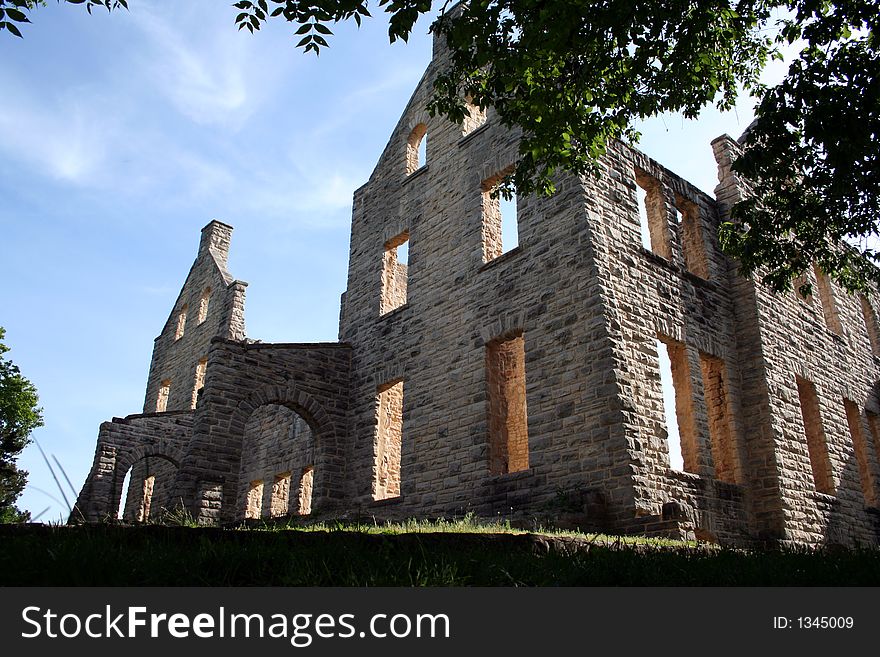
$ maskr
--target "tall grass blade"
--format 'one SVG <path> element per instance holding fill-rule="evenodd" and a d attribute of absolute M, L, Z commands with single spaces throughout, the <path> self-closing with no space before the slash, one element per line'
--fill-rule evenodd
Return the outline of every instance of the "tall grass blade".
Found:
<path fill-rule="evenodd" d="M 38 448 L 55 482 L 68 509 L 68 514 L 73 510 L 66 496 L 58 478 L 39 442 L 35 438 L 34 441 Z"/>
<path fill-rule="evenodd" d="M 47 506 L 47 507 L 40 512 L 40 513 L 35 516 L 31 518 L 31 522 L 36 522 L 41 517 L 48 511 L 50 510 L 51 506 Z"/>
<path fill-rule="evenodd" d="M 53 453 L 52 458 L 62 473 L 63 476 L 71 490 L 75 499 L 78 495 L 78 493 L 73 486 L 66 472 L 54 454 Z"/>

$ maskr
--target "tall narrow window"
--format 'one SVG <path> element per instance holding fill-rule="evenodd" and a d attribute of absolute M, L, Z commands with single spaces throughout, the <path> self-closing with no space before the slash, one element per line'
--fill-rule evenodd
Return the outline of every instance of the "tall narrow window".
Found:
<path fill-rule="evenodd" d="M 873 412 L 867 410 L 866 414 L 870 440 L 873 447 L 875 458 L 880 458 L 880 453 L 877 452 L 880 447 L 880 416 Z M 870 470 L 870 460 L 869 462 L 869 471 L 875 473 L 874 482 L 872 489 L 875 493 L 875 506 L 880 507 L 880 498 L 877 494 L 877 488 L 880 482 L 876 481 L 876 471 Z"/>
<path fill-rule="evenodd" d="M 492 341 L 486 345 L 486 373 L 488 393 L 489 467 L 490 473 L 496 475 L 510 473 L 528 469 L 529 461 L 525 368 L 524 335 L 520 332 L 512 337 Z"/>
<path fill-rule="evenodd" d="M 793 282 L 794 294 L 798 300 L 811 306 L 813 302 L 813 294 L 804 294 L 804 287 L 809 284 L 807 272 L 803 272 L 795 278 Z"/>
<path fill-rule="evenodd" d="M 667 434 L 671 468 L 694 473 L 698 473 L 698 453 L 694 415 L 693 411 L 690 369 L 685 345 L 665 336 L 658 336 L 657 346 Z"/>
<path fill-rule="evenodd" d="M 716 479 L 730 483 L 736 483 L 736 453 L 727 395 L 727 376 L 724 361 L 719 358 L 700 352 L 700 361 L 708 419 L 710 439 Z"/>
<path fill-rule="evenodd" d="M 400 496 L 401 458 L 403 415 L 403 380 L 382 385 L 378 390 L 378 415 L 374 449 L 375 457 L 373 491 L 373 499 L 378 500 Z"/>
<path fill-rule="evenodd" d="M 682 244 L 686 267 L 692 273 L 707 280 L 710 276 L 709 265 L 702 230 L 702 225 L 699 206 L 680 195 L 676 195 L 675 207 L 678 213 Z"/>
<path fill-rule="evenodd" d="M 381 288 L 380 315 L 385 314 L 405 304 L 407 300 L 409 234 L 407 230 L 384 244 Z"/>
<path fill-rule="evenodd" d="M 639 206 L 640 225 L 643 237 L 643 245 L 655 253 L 667 259 L 671 259 L 671 251 L 669 239 L 669 230 L 666 212 L 666 205 L 660 181 L 636 167 L 635 174 L 637 186 L 643 193 L 637 195 L 640 201 Z"/>
<path fill-rule="evenodd" d="M 807 445 L 815 487 L 818 492 L 829 494 L 834 494 L 834 488 L 827 444 L 820 413 L 817 392 L 813 383 L 800 377 L 796 377 L 796 382 Z"/>
<path fill-rule="evenodd" d="M 195 409 L 197 404 L 199 393 L 204 386 L 207 363 L 207 356 L 199 360 L 196 367 L 194 388 L 193 389 L 191 404 L 191 409 Z"/>
<path fill-rule="evenodd" d="M 175 340 L 178 340 L 184 336 L 187 316 L 188 306 L 184 305 L 178 315 L 176 328 L 175 335 Z"/>
<path fill-rule="evenodd" d="M 141 504 L 140 502 L 137 517 L 138 521 L 143 522 L 149 519 L 151 508 L 151 502 L 153 494 L 155 479 L 155 475 L 150 475 L 144 479 L 143 483 Z"/>
<path fill-rule="evenodd" d="M 864 294 L 860 294 L 859 297 L 866 328 L 873 354 L 880 357 L 880 326 L 878 326 L 878 321 L 877 316 L 869 300 Z"/>
<path fill-rule="evenodd" d="M 872 507 L 878 506 L 877 487 L 873 471 L 870 466 L 868 446 L 863 429 L 861 416 L 858 405 L 853 400 L 843 399 L 844 403 L 849 431 L 852 439 L 859 471 L 860 480 L 866 505 Z"/>
<path fill-rule="evenodd" d="M 467 135 L 484 124 L 487 118 L 487 111 L 481 109 L 473 103 L 471 97 L 466 97 L 465 104 L 468 114 L 464 119 L 462 125 L 462 136 Z"/>
<path fill-rule="evenodd" d="M 260 519 L 262 511 L 262 502 L 264 485 L 262 480 L 255 480 L 250 482 L 246 500 L 245 519 Z"/>
<path fill-rule="evenodd" d="M 273 485 L 270 504 L 270 517 L 277 517 L 287 515 L 289 511 L 289 496 L 291 477 L 291 472 L 285 472 L 274 477 Z"/>
<path fill-rule="evenodd" d="M 406 153 L 406 174 L 410 175 L 426 164 L 427 132 L 427 126 L 420 122 L 411 132 L 407 140 Z"/>
<path fill-rule="evenodd" d="M 203 291 L 199 301 L 198 324 L 202 324 L 205 320 L 206 322 L 209 306 L 211 293 L 212 291 L 210 286 Z"/>
<path fill-rule="evenodd" d="M 161 382 L 157 397 L 156 412 L 166 412 L 170 391 L 171 379 L 167 379 L 162 381 Z"/>
<path fill-rule="evenodd" d="M 842 335 L 842 327 L 834 298 L 832 287 L 828 277 L 818 266 L 814 266 L 819 297 L 826 325 L 828 329 L 838 335 Z"/>
<path fill-rule="evenodd" d="M 481 184 L 482 194 L 482 202 L 481 206 L 482 222 L 483 262 L 489 262 L 518 245 L 517 206 L 515 194 L 511 199 L 505 199 L 498 189 L 502 179 L 512 171 L 511 166 L 486 180 Z"/>
<path fill-rule="evenodd" d="M 298 504 L 298 511 L 299 515 L 308 515 L 311 513 L 314 473 L 314 467 L 310 465 L 304 468 L 301 476 L 299 489 Z"/>

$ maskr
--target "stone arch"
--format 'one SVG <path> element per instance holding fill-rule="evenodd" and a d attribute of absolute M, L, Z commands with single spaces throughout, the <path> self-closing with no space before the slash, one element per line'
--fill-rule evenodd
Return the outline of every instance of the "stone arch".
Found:
<path fill-rule="evenodd" d="M 153 457 L 158 458 L 163 458 L 173 463 L 175 467 L 179 467 L 183 456 L 182 449 L 179 445 L 173 445 L 168 441 L 163 439 L 154 444 L 142 445 L 137 445 L 131 448 L 122 450 L 117 454 L 116 465 L 117 472 L 121 470 L 125 472 L 135 463 L 145 458 Z"/>
<path fill-rule="evenodd" d="M 420 155 L 420 149 L 423 143 L 427 145 L 426 138 L 427 140 L 428 127 L 426 122 L 418 122 L 413 126 L 408 135 L 406 142 L 406 175 L 410 175 L 427 164 L 427 151 L 425 148 L 424 161 Z"/>
<path fill-rule="evenodd" d="M 402 363 L 395 363 L 387 364 L 375 368 L 373 375 L 373 381 L 376 388 L 393 381 L 406 379 L 406 366 Z"/>
<path fill-rule="evenodd" d="M 297 472 L 289 472 L 290 479 L 289 486 L 307 485 L 310 491 L 314 490 L 314 505 L 321 505 L 329 496 L 329 491 L 339 482 L 331 482 L 332 472 L 339 469 L 331 466 L 338 457 L 336 448 L 339 436 L 334 423 L 325 409 L 313 396 L 293 384 L 286 386 L 265 386 L 254 391 L 239 403 L 232 415 L 231 426 L 237 428 L 235 439 L 239 454 L 236 476 L 240 476 L 247 422 L 261 409 L 272 405 L 284 407 L 296 414 L 309 426 L 313 443 L 313 461 Z M 235 485 L 236 493 L 229 498 L 235 500 L 232 515 L 237 518 L 245 512 L 239 483 L 236 477 Z M 272 486 L 274 482 L 263 480 L 264 486 Z M 267 487 L 264 494 L 270 494 Z"/>
<path fill-rule="evenodd" d="M 192 412 L 173 411 L 161 414 L 143 414 L 133 415 L 103 423 L 100 428 L 92 467 L 70 517 L 72 522 L 105 520 L 116 516 L 122 492 L 122 484 L 126 474 L 133 464 L 151 457 L 167 459 L 177 470 L 183 459 L 184 451 L 192 435 Z"/>
<path fill-rule="evenodd" d="M 499 314 L 494 321 L 489 324 L 483 326 L 480 330 L 480 336 L 485 345 L 497 340 L 513 337 L 518 333 L 526 330 L 526 319 L 524 311 L 512 311 Z"/>
<path fill-rule="evenodd" d="M 179 505 L 180 499 L 175 497 L 175 489 L 176 477 L 179 470 L 179 461 L 159 452 L 148 451 L 141 456 L 134 458 L 128 468 L 118 470 L 122 477 L 118 481 L 114 496 L 115 504 L 113 508 L 115 518 L 120 516 L 127 521 L 144 521 L 159 516 Z M 129 474 L 131 474 L 127 492 L 125 486 Z"/>
<path fill-rule="evenodd" d="M 232 426 L 242 426 L 247 419 L 258 407 L 270 404 L 275 404 L 287 407 L 304 418 L 316 434 L 328 432 L 332 426 L 332 422 L 328 414 L 321 404 L 310 394 L 300 389 L 294 383 L 287 386 L 278 386 L 268 385 L 254 391 L 237 405 L 232 417 Z"/>
<path fill-rule="evenodd" d="M 407 123 L 407 128 L 410 132 L 420 125 L 428 125 L 430 119 L 430 115 L 425 109 L 420 109 L 412 113 Z"/>
<path fill-rule="evenodd" d="M 109 511 L 115 517 L 119 510 L 123 500 L 123 486 L 127 475 L 130 470 L 134 472 L 137 465 L 149 459 L 159 459 L 169 462 L 174 468 L 176 473 L 179 469 L 183 454 L 182 446 L 174 444 L 163 438 L 153 444 L 141 444 L 125 449 L 120 449 L 116 455 L 112 489 Z M 162 483 L 168 487 L 168 497 L 170 497 L 174 480 Z"/>

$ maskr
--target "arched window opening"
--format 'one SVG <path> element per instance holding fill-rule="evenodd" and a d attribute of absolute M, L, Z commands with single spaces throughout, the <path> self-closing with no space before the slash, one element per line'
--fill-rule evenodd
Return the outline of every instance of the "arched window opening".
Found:
<path fill-rule="evenodd" d="M 410 175 L 427 164 L 427 126 L 423 123 L 419 123 L 411 132 L 407 140 L 406 155 L 406 175 Z"/>
<path fill-rule="evenodd" d="M 203 292 L 200 298 L 198 316 L 198 325 L 202 324 L 207 318 L 208 311 L 211 293 L 212 291 L 210 287 L 208 287 Z"/>
<path fill-rule="evenodd" d="M 160 516 L 171 507 L 172 491 L 178 468 L 174 461 L 160 455 L 142 457 L 127 470 L 120 489 L 120 500 L 115 517 L 130 522 L 144 522 Z"/>
<path fill-rule="evenodd" d="M 269 403 L 258 407 L 245 422 L 241 451 L 241 460 L 238 483 L 238 504 L 237 513 L 239 518 L 255 519 L 263 517 L 279 517 L 292 514 L 307 515 L 311 509 L 312 475 L 315 453 L 314 433 L 303 417 L 284 405 Z"/>
<path fill-rule="evenodd" d="M 185 332 L 185 328 L 187 317 L 188 306 L 185 304 L 178 315 L 176 328 L 175 335 L 175 340 L 178 340 L 182 338 Z"/>

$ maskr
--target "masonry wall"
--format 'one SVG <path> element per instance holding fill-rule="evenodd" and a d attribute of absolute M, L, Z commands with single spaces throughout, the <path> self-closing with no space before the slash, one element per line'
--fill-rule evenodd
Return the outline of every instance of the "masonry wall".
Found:
<path fill-rule="evenodd" d="M 492 112 L 476 112 L 460 127 L 424 111 L 436 72 L 444 63 L 445 49 L 436 41 L 434 58 L 405 110 L 367 184 L 354 193 L 348 282 L 340 308 L 339 343 L 263 344 L 244 340 L 244 285 L 225 270 L 231 227 L 216 221 L 204 228 L 196 262 L 155 345 L 145 404 L 149 413 L 102 424 L 92 470 L 80 495 L 74 517 L 95 520 L 116 515 L 126 470 L 133 470 L 126 518 L 142 517 L 178 500 L 204 525 L 270 516 L 342 513 L 385 518 L 465 514 L 571 522 L 580 528 L 737 542 L 876 544 L 880 525 L 880 384 L 880 353 L 876 301 L 847 296 L 815 269 L 805 277 L 814 294 L 780 296 L 741 276 L 717 248 L 718 227 L 747 190 L 730 170 L 740 145 L 726 136 L 713 141 L 720 179 L 713 198 L 626 144 L 613 144 L 600 163 L 601 174 L 581 179 L 560 173 L 554 197 L 517 199 L 518 246 L 504 245 L 502 207 L 492 192 L 517 159 L 518 133 L 501 126 Z M 660 351 L 669 352 L 684 466 L 675 469 L 660 374 Z M 420 167 L 418 149 L 427 138 L 427 161 Z M 397 256 L 403 243 L 409 248 L 406 265 Z"/>
<path fill-rule="evenodd" d="M 257 408 L 246 421 L 242 443 L 236 506 L 236 513 L 243 515 L 248 508 L 248 495 L 255 487 L 253 482 L 260 482 L 262 494 L 256 502 L 253 517 L 275 517 L 299 514 L 301 505 L 310 506 L 310 499 L 299 500 L 304 475 L 315 467 L 315 449 L 314 436 L 306 421 L 294 411 L 281 404 L 267 404 Z"/>
<path fill-rule="evenodd" d="M 852 401 L 863 411 L 877 406 L 870 392 L 877 378 L 864 302 L 843 298 L 834 286 L 817 279 L 814 307 L 792 298 L 779 302 L 765 289 L 742 277 L 717 248 L 717 229 L 742 191 L 731 178 L 729 160 L 736 146 L 713 145 L 720 160 L 717 200 L 633 149 L 617 143 L 602 160 L 602 175 L 579 180 L 560 175 L 555 197 L 518 199 L 519 246 L 499 256 L 497 206 L 487 193 L 516 159 L 517 134 L 498 125 L 490 110 L 485 122 L 456 126 L 422 112 L 435 70 L 443 64 L 444 49 L 435 43 L 435 57 L 405 111 L 368 183 L 355 192 L 348 285 L 341 310 L 340 338 L 352 346 L 352 411 L 347 466 L 348 498 L 381 514 L 520 513 L 539 515 L 561 499 L 573 501 L 608 527 L 644 533 L 662 532 L 722 541 L 876 542 L 875 514 L 864 503 L 876 498 L 876 449 L 867 415 L 861 415 L 861 440 L 856 454 L 843 399 Z M 499 412 L 492 403 L 492 367 L 487 367 L 487 349 L 522 334 L 526 394 L 515 402 L 527 407 L 527 467 L 494 467 L 491 437 Z M 377 458 L 383 450 L 379 391 L 399 380 L 404 389 L 399 471 L 400 494 L 375 500 Z M 817 493 L 794 374 L 815 383 L 835 495 Z M 659 372 L 658 339 L 672 354 L 684 468 L 672 469 Z M 409 239 L 405 303 L 388 312 L 388 246 Z M 645 189 L 650 247 L 641 246 L 637 187 Z M 426 166 L 413 170 L 411 151 L 425 132 L 428 142 Z M 832 299 L 838 312 L 821 309 Z"/>
<path fill-rule="evenodd" d="M 737 302 L 731 286 L 733 275 L 728 261 L 717 249 L 717 229 L 720 219 L 715 200 L 636 150 L 617 143 L 604 158 L 601 175 L 584 180 L 589 191 L 588 210 L 595 226 L 595 246 L 600 262 L 600 279 L 607 302 L 605 320 L 615 344 L 614 368 L 625 418 L 622 422 L 630 452 L 637 503 L 630 528 L 640 532 L 665 519 L 675 519 L 697 537 L 728 542 L 747 541 L 753 524 L 748 511 L 747 492 L 752 484 L 746 468 L 746 429 L 742 420 L 741 354 L 737 336 Z M 658 342 L 665 344 L 672 363 L 683 465 L 681 471 L 672 468 L 660 377 Z M 651 248 L 644 248 L 641 238 L 637 186 L 649 188 L 642 212 L 651 223 Z M 727 456 L 727 464 L 718 463 L 722 450 Z"/>
<path fill-rule="evenodd" d="M 72 521 L 101 521 L 117 517 L 123 492 L 122 487 L 127 472 L 133 467 L 132 486 L 134 497 L 129 492 L 129 500 L 138 499 L 136 478 L 140 479 L 141 492 L 144 478 L 149 474 L 144 466 L 146 462 L 163 461 L 176 469 L 182 459 L 192 434 L 192 415 L 188 412 L 170 412 L 159 414 L 133 415 L 103 423 L 100 428 L 92 468 L 80 493 L 71 517 Z M 172 470 L 162 463 L 161 471 L 166 476 L 159 479 L 157 504 L 174 505 L 173 493 L 168 493 L 166 482 L 170 480 Z M 127 519 L 131 517 L 132 510 L 124 515 Z"/>
<path fill-rule="evenodd" d="M 605 304 L 593 247 L 595 226 L 587 215 L 587 191 L 574 177 L 561 178 L 553 199 L 526 198 L 518 200 L 519 246 L 486 263 L 483 214 L 487 183 L 509 168 L 517 156 L 518 135 L 500 127 L 491 111 L 485 124 L 463 128 L 421 111 L 431 92 L 431 79 L 443 56 L 440 48 L 398 124 L 369 182 L 355 193 L 348 282 L 339 337 L 352 346 L 352 405 L 347 448 L 347 496 L 351 505 L 384 515 L 431 515 L 473 512 L 489 515 L 534 512 L 551 514 L 562 493 L 586 514 L 586 500 L 593 500 L 588 513 L 621 521 L 633 516 L 632 466 L 612 362 L 614 346 L 602 318 Z M 490 468 L 490 407 L 487 383 L 487 346 L 496 340 L 522 335 L 528 441 L 527 468 L 495 475 Z M 372 493 L 379 439 L 378 420 L 379 389 L 400 379 L 404 383 L 399 496 L 374 502 Z M 384 245 L 403 234 L 410 236 L 406 304 L 386 314 L 381 312 Z M 407 143 L 421 125 L 427 126 L 427 165 L 407 175 Z"/>
<path fill-rule="evenodd" d="M 143 522 L 161 518 L 166 512 L 174 510 L 176 501 L 173 493 L 178 468 L 176 463 L 162 456 L 146 456 L 132 465 L 129 486 L 126 492 L 123 520 Z"/>
<path fill-rule="evenodd" d="M 759 498 L 756 508 L 761 536 L 794 543 L 876 544 L 878 512 L 869 500 L 876 499 L 878 482 L 877 437 L 871 430 L 868 413 L 877 413 L 877 382 L 880 377 L 880 362 L 873 353 L 868 326 L 860 298 L 847 294 L 836 285 L 818 280 L 822 273 L 813 268 L 804 280 L 812 285 L 813 295 L 806 300 L 794 291 L 782 297 L 756 285 L 743 312 L 750 312 L 758 329 L 753 346 L 753 357 L 760 355 L 760 396 L 761 415 L 767 424 L 755 442 L 754 477 L 773 471 L 775 499 Z M 818 403 L 818 418 L 812 420 L 825 443 L 823 450 L 831 481 L 827 487 L 816 481 L 798 389 L 797 378 L 813 385 Z M 740 150 L 736 141 L 724 135 L 713 143 L 722 176 L 717 193 L 727 207 L 748 192 L 730 171 L 730 163 Z M 863 464 L 868 476 L 863 484 L 856 446 L 847 417 L 845 399 L 853 403 L 864 441 Z M 832 490 L 831 494 L 819 492 L 820 487 Z"/>
<path fill-rule="evenodd" d="M 216 337 L 211 346 L 203 395 L 194 417 L 193 437 L 181 463 L 176 489 L 196 518 L 206 524 L 243 519 L 247 505 L 241 497 L 244 479 L 263 480 L 263 496 L 270 495 L 275 475 L 309 465 L 314 467 L 305 477 L 304 486 L 312 485 L 311 508 L 327 509 L 338 507 L 343 498 L 345 453 L 343 448 L 348 420 L 350 349 L 343 344 L 268 344 L 227 341 Z M 300 416 L 308 426 L 311 438 L 296 435 L 292 441 L 282 438 L 291 420 L 278 406 L 282 406 Z"/>
<path fill-rule="evenodd" d="M 198 253 L 171 312 L 160 334 L 155 340 L 144 405 L 144 413 L 192 410 L 198 397 L 196 381 L 204 377 L 198 363 L 206 357 L 213 337 L 241 340 L 245 338 L 244 305 L 246 283 L 234 279 L 226 268 L 232 227 L 217 221 L 212 221 L 203 229 Z M 163 407 L 157 404 L 160 397 L 167 397 Z"/>

